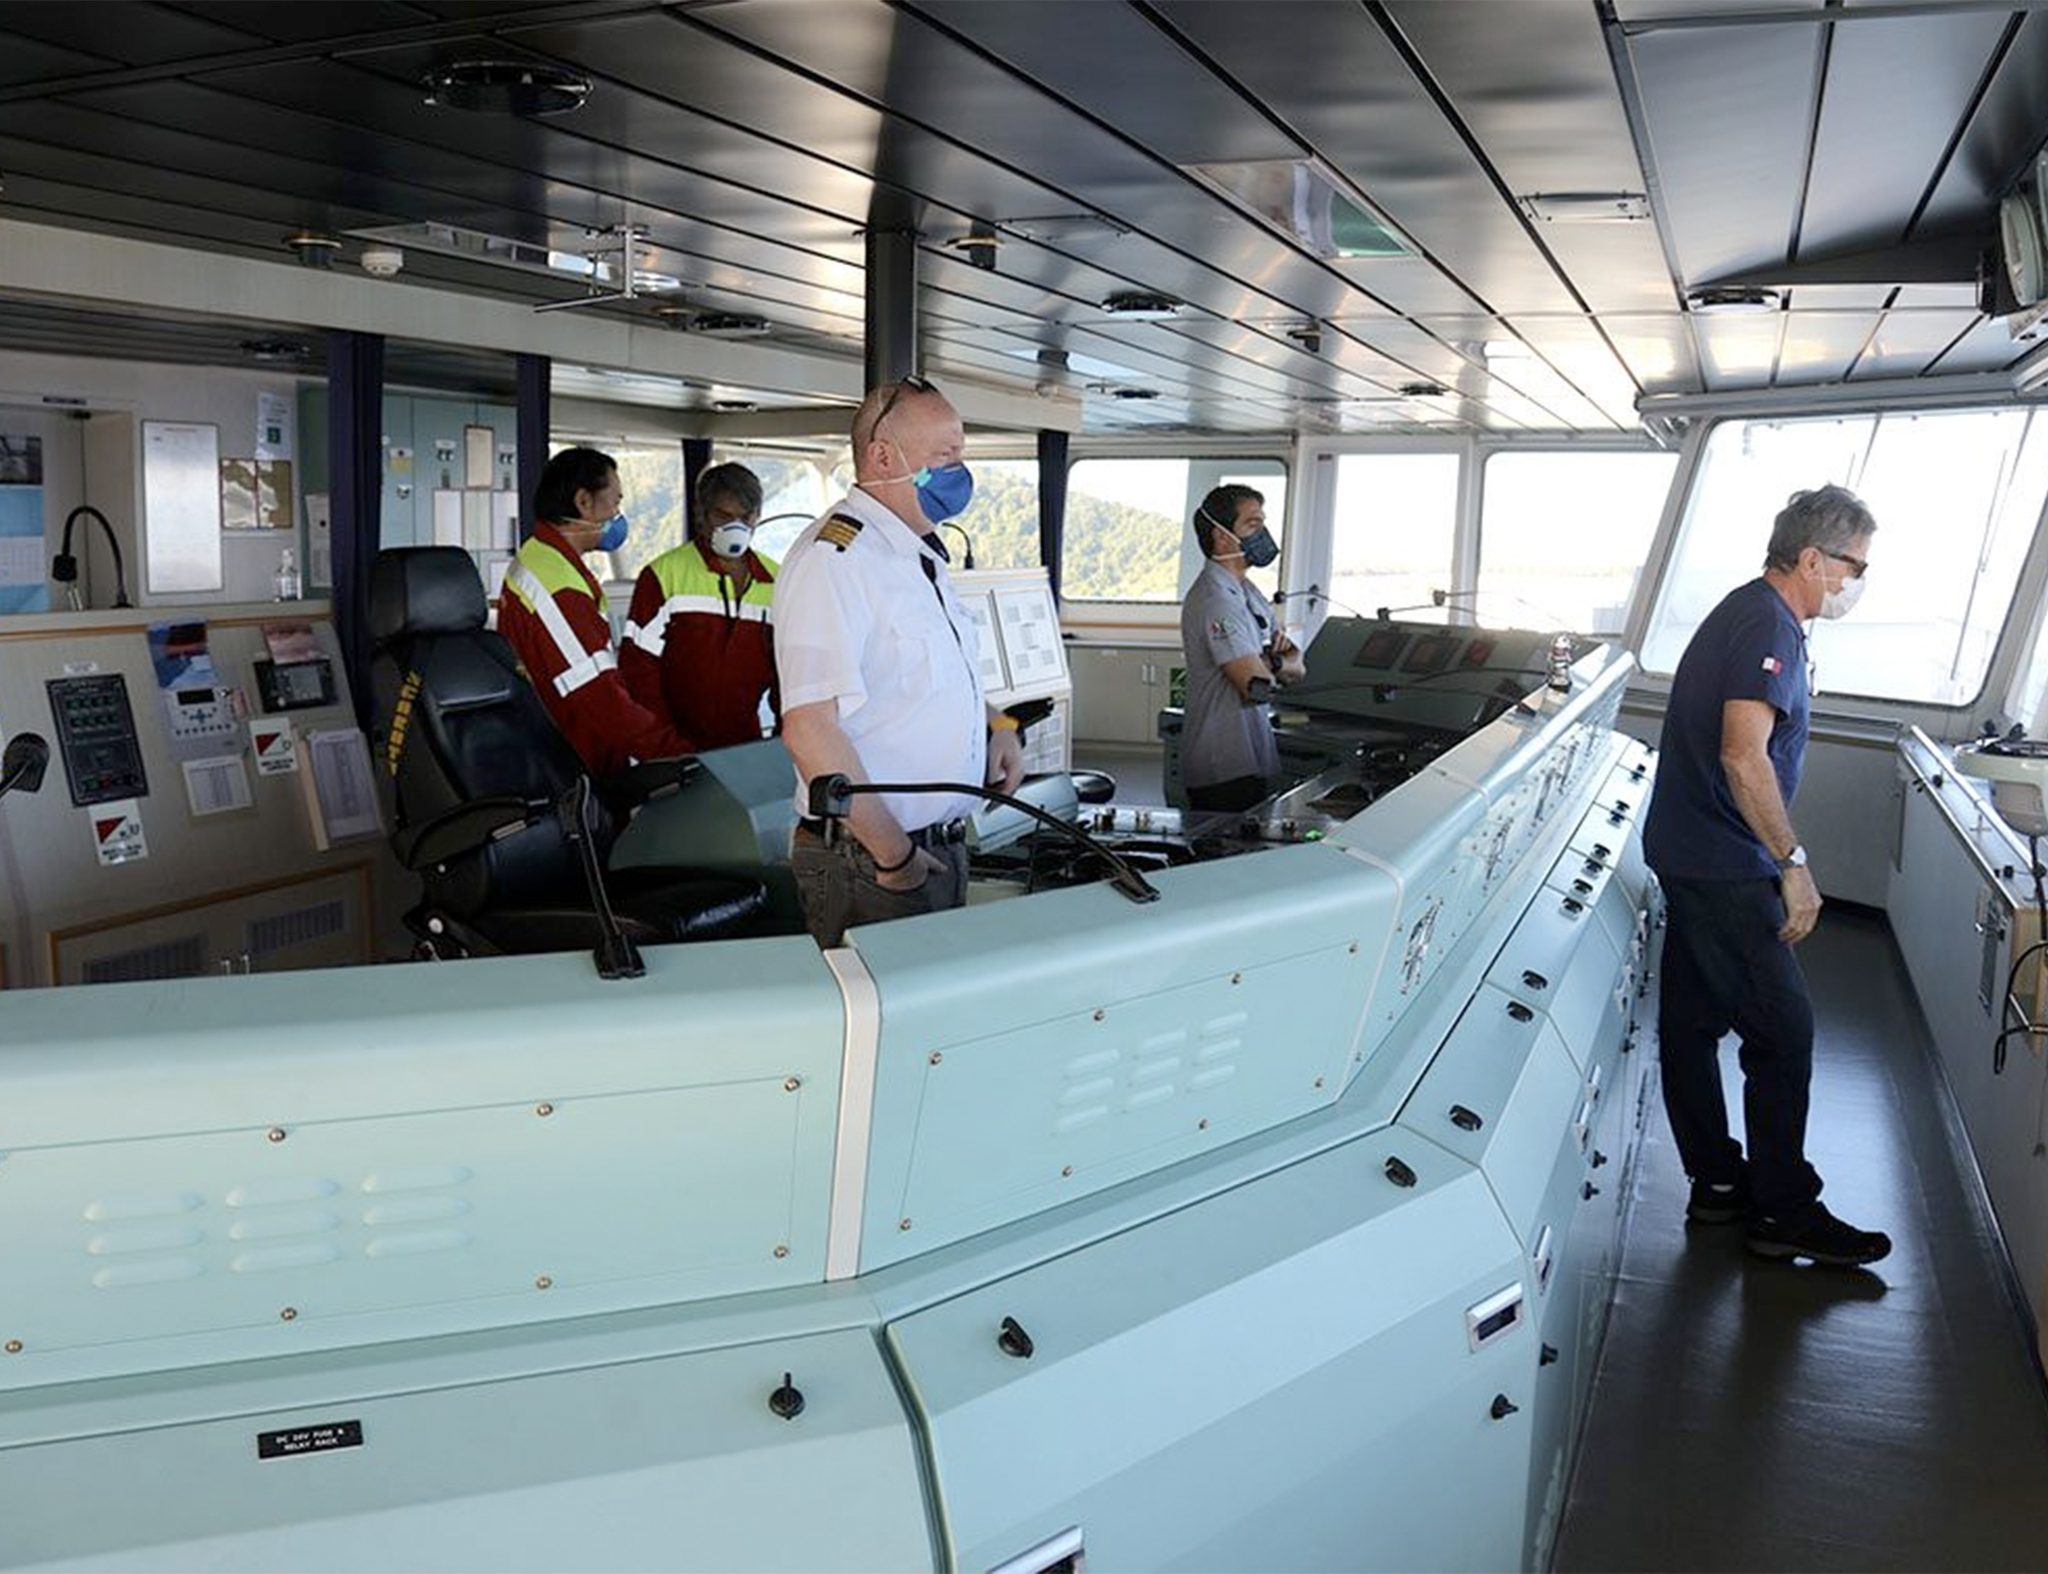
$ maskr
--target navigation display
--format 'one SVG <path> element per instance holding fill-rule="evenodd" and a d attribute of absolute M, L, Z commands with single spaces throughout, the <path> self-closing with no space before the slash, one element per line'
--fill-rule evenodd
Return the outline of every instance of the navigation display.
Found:
<path fill-rule="evenodd" d="M 1411 637 L 1401 629 L 1387 628 L 1372 633 L 1362 643 L 1352 661 L 1354 667 L 1367 667 L 1392 670 Z"/>
<path fill-rule="evenodd" d="M 1417 638 L 1402 664 L 1401 670 L 1410 674 L 1429 675 L 1446 670 L 1451 664 L 1463 641 L 1459 636 L 1446 635 L 1425 635 Z"/>

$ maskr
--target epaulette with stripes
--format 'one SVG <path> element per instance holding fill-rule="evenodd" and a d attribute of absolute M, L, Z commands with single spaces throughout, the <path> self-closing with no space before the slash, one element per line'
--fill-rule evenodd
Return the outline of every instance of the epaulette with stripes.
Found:
<path fill-rule="evenodd" d="M 819 539 L 832 545 L 840 552 L 845 552 L 864 527 L 864 521 L 845 514 L 835 514 L 829 518 L 819 531 Z"/>

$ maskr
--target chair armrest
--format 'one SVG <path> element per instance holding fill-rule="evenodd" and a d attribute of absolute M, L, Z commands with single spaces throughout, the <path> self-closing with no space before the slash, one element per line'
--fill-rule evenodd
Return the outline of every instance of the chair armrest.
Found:
<path fill-rule="evenodd" d="M 392 837 L 392 849 L 403 866 L 413 872 L 474 852 L 496 838 L 537 823 L 554 815 L 554 806 L 547 802 L 532 803 L 510 795 L 481 799 L 455 806 L 421 823 L 399 829 Z"/>

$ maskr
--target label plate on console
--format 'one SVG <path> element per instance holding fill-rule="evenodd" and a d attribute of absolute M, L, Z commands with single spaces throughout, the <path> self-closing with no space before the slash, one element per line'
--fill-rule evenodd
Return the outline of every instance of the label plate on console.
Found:
<path fill-rule="evenodd" d="M 363 1446 L 364 1438 L 360 1420 L 351 1420 L 259 1433 L 257 1439 L 258 1458 L 271 1459 Z"/>

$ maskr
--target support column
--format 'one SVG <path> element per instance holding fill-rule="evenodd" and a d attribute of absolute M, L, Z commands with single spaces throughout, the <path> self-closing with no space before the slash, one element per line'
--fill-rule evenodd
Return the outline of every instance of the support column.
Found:
<path fill-rule="evenodd" d="M 1069 434 L 1063 431 L 1041 430 L 1037 434 L 1040 560 L 1046 568 L 1055 603 L 1060 600 L 1062 551 L 1069 462 Z"/>
<path fill-rule="evenodd" d="M 328 334 L 327 361 L 329 372 L 328 437 L 334 622 L 357 719 L 367 732 L 371 726 L 369 596 L 371 577 L 380 542 L 382 487 L 382 387 L 385 341 L 381 335 L 342 330 Z"/>
<path fill-rule="evenodd" d="M 516 430 L 519 535 L 523 542 L 534 529 L 533 506 L 541 472 L 549 455 L 551 379 L 551 360 L 547 356 L 521 352 L 515 356 L 517 399 Z"/>
<path fill-rule="evenodd" d="M 712 447 L 710 438 L 693 438 L 682 439 L 683 471 L 683 499 L 684 525 L 686 540 L 696 529 L 697 479 L 710 464 Z"/>
<path fill-rule="evenodd" d="M 865 255 L 866 387 L 872 389 L 915 374 L 918 369 L 917 330 L 917 235 L 915 229 L 903 225 L 871 226 L 864 234 Z"/>

